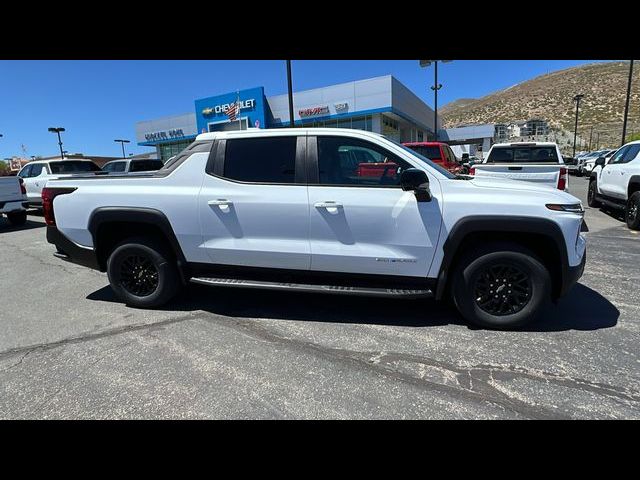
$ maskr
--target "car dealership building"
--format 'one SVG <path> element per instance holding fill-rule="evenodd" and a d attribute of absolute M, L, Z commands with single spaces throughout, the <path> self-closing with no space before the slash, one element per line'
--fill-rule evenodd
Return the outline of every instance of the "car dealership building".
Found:
<path fill-rule="evenodd" d="M 379 77 L 297 92 L 293 92 L 294 120 L 296 126 L 315 127 L 353 128 L 376 132 L 401 142 L 434 140 L 434 112 L 415 94 L 391 75 Z M 288 94 L 265 97 L 263 86 L 195 100 L 195 112 L 138 122 L 136 126 L 136 138 L 138 145 L 156 147 L 159 158 L 165 161 L 183 149 L 200 133 L 251 128 L 277 128 L 290 126 Z M 230 121 L 226 114 L 227 107 L 240 98 L 240 109 L 237 120 Z"/>

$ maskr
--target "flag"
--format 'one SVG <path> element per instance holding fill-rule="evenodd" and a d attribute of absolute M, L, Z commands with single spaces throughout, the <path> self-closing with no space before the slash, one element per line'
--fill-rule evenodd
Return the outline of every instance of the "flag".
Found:
<path fill-rule="evenodd" d="M 237 99 L 237 100 L 229 106 L 226 112 L 227 115 L 230 121 L 234 121 L 236 120 L 239 113 L 240 107 L 240 102 L 239 95 Z"/>

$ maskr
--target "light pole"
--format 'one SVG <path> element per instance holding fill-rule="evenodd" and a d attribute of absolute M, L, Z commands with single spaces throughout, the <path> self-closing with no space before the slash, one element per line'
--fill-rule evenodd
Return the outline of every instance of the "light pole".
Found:
<path fill-rule="evenodd" d="M 291 65 L 291 60 L 286 60 L 287 73 L 288 91 L 289 110 L 290 120 L 290 127 L 294 127 L 294 120 L 293 97 L 292 88 Z"/>
<path fill-rule="evenodd" d="M 126 143 L 130 143 L 130 141 L 129 140 L 121 139 L 115 139 L 114 142 L 120 142 L 122 147 L 122 152 L 123 158 L 126 158 L 125 150 L 124 145 Z"/>
<path fill-rule="evenodd" d="M 434 66 L 434 85 L 430 87 L 434 92 L 434 122 L 435 140 L 438 141 L 438 130 L 437 117 L 438 105 L 437 101 L 438 97 L 438 90 L 442 88 L 442 84 L 438 84 L 438 62 L 440 61 L 444 63 L 451 62 L 451 60 L 419 60 L 420 67 L 424 68 L 430 66 L 433 62 Z"/>
<path fill-rule="evenodd" d="M 65 131 L 65 128 L 61 127 L 50 127 L 49 126 L 48 131 L 53 133 L 57 133 L 59 146 L 61 155 L 61 159 L 64 159 L 64 155 L 62 147 L 62 143 L 60 133 Z"/>
<path fill-rule="evenodd" d="M 624 145 L 626 136 L 627 119 L 630 99 L 631 86 L 632 82 L 633 66 L 634 61 L 631 59 L 630 64 L 629 74 L 626 98 L 623 127 L 622 136 L 622 141 L 621 146 Z"/>
<path fill-rule="evenodd" d="M 573 99 L 576 103 L 576 111 L 575 124 L 574 133 L 573 152 L 573 156 L 575 159 L 576 143 L 577 133 L 578 123 L 579 107 L 581 99 L 584 97 L 584 94 L 578 94 L 573 97 Z"/>

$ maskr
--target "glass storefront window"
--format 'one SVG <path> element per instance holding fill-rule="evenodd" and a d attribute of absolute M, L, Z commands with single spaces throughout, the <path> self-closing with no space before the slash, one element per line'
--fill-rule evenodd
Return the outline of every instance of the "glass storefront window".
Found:
<path fill-rule="evenodd" d="M 351 128 L 351 118 L 346 118 L 348 119 L 342 119 L 338 120 L 338 128 Z"/>
<path fill-rule="evenodd" d="M 164 164 L 167 160 L 171 157 L 177 154 L 183 150 L 192 143 L 192 139 L 173 143 L 162 144 L 158 145 L 160 158 Z"/>
<path fill-rule="evenodd" d="M 352 119 L 352 126 L 351 128 L 355 129 L 366 130 L 366 122 L 365 117 L 358 117 Z"/>

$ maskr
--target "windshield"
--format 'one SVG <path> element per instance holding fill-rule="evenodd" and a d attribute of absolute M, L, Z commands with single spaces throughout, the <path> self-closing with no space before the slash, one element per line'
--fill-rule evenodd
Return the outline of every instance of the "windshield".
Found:
<path fill-rule="evenodd" d="M 392 139 L 387 138 L 385 139 L 390 141 L 404 150 L 408 152 L 414 157 L 416 157 L 449 179 L 454 179 L 458 177 L 450 172 L 449 171 L 420 154 L 410 148 L 405 146 L 398 142 Z"/>
<path fill-rule="evenodd" d="M 88 161 L 56 161 L 49 164 L 52 174 L 66 174 L 99 171 L 101 170 L 97 165 L 92 162 Z"/>

